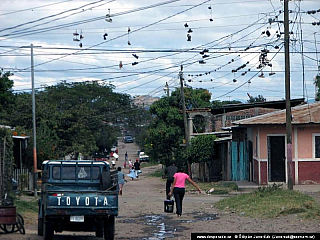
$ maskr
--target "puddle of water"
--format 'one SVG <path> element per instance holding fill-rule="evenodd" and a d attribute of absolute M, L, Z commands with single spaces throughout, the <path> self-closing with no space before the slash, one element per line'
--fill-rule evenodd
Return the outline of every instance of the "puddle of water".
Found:
<path fill-rule="evenodd" d="M 192 223 L 196 221 L 194 220 L 181 220 L 178 222 L 185 223 Z"/>
<path fill-rule="evenodd" d="M 133 219 L 125 219 L 123 220 L 117 220 L 117 222 L 122 223 L 135 223 L 135 220 Z"/>
<path fill-rule="evenodd" d="M 217 214 L 208 214 L 204 215 L 199 215 L 194 217 L 199 221 L 207 221 L 214 220 L 218 219 Z"/>
<path fill-rule="evenodd" d="M 176 229 L 172 227 L 165 224 L 165 217 L 161 215 L 150 215 L 142 217 L 144 218 L 146 226 L 147 225 L 156 226 L 158 231 L 152 234 L 155 236 L 147 238 L 143 238 L 143 240 L 153 240 L 170 238 L 174 238 L 176 236 L 172 233 L 176 232 Z"/>
<path fill-rule="evenodd" d="M 178 227 L 181 231 L 181 226 L 177 225 L 177 221 L 179 223 L 191 223 L 201 221 L 209 221 L 218 219 L 217 214 L 206 214 L 198 212 L 195 212 L 191 214 L 193 219 L 189 220 L 167 219 L 167 215 L 150 215 L 142 216 L 143 224 L 150 226 L 152 226 L 155 231 L 153 232 L 153 236 L 148 237 L 146 238 L 142 238 L 142 240 L 160 240 L 169 238 L 173 238 L 177 237 L 178 230 L 177 229 Z M 134 220 L 131 221 L 134 222 Z"/>
<path fill-rule="evenodd" d="M 148 215 L 143 217 L 147 225 L 157 225 L 159 221 L 164 221 L 164 216 L 158 215 Z"/>

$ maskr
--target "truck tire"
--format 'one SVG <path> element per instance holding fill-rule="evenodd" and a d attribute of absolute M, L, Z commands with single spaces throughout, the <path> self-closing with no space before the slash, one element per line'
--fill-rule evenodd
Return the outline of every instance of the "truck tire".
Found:
<path fill-rule="evenodd" d="M 107 240 L 114 240 L 115 230 L 115 217 L 113 216 L 109 216 L 109 217 L 105 219 L 104 226 L 104 239 Z"/>
<path fill-rule="evenodd" d="M 44 240 L 53 240 L 54 232 L 53 226 L 52 222 L 45 222 L 44 225 Z"/>
<path fill-rule="evenodd" d="M 38 217 L 38 234 L 39 236 L 43 236 L 43 219 Z"/>
<path fill-rule="evenodd" d="M 105 190 L 111 187 L 112 183 L 111 180 L 111 176 L 110 172 L 103 172 L 101 176 L 101 186 L 102 190 Z"/>

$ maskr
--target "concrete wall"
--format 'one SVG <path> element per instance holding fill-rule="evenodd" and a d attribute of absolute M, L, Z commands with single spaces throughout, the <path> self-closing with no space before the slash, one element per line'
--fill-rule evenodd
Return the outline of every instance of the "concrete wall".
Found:
<path fill-rule="evenodd" d="M 293 163 L 292 167 L 295 184 L 320 184 L 320 160 L 314 157 L 314 134 L 320 134 L 320 125 L 313 124 L 315 125 L 301 126 L 293 126 L 292 143 L 292 149 Z M 267 137 L 271 135 L 281 135 L 286 136 L 286 131 L 285 126 L 277 126 L 271 125 L 269 126 L 253 126 L 252 130 L 248 131 L 253 143 L 254 173 L 254 181 L 260 184 L 268 184 L 268 154 Z"/>

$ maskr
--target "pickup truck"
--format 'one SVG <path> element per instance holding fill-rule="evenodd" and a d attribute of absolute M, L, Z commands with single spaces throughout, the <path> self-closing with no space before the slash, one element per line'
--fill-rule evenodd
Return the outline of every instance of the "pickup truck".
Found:
<path fill-rule="evenodd" d="M 42 162 L 42 174 L 41 197 L 39 201 L 38 228 L 38 235 L 43 236 L 45 240 L 52 240 L 54 236 L 54 232 L 71 231 L 91 231 L 96 233 L 96 237 L 104 237 L 105 240 L 113 240 L 115 229 L 115 218 L 118 214 L 118 194 L 117 171 L 110 171 L 109 163 L 102 161 L 95 161 L 83 160 L 76 161 L 54 160 Z"/>

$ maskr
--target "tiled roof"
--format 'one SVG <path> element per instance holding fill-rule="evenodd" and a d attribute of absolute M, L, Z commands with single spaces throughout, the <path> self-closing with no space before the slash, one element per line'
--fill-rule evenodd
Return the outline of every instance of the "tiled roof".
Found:
<path fill-rule="evenodd" d="M 320 123 L 320 102 L 316 102 L 314 103 L 301 105 L 291 108 L 292 114 L 292 124 L 301 124 L 316 123 Z M 286 110 L 282 110 L 278 111 L 262 115 L 246 119 L 233 122 L 233 123 L 238 125 L 242 125 L 271 124 L 285 124 L 286 122 Z"/>

